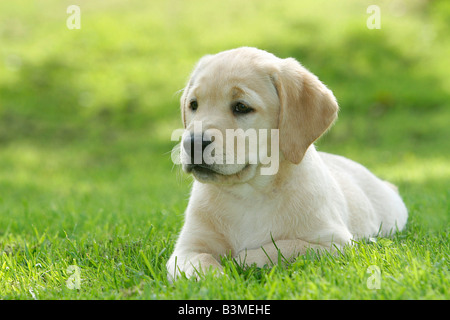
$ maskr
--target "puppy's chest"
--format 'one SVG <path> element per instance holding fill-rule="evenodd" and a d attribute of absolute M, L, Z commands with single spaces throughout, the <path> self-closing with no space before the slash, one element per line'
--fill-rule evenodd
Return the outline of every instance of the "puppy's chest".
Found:
<path fill-rule="evenodd" d="M 266 201 L 259 199 L 257 200 L 244 203 L 237 201 L 227 206 L 225 216 L 225 221 L 224 235 L 232 247 L 233 252 L 237 253 L 244 249 L 253 249 L 277 239 L 289 237 L 288 233 L 296 227 L 289 225 L 289 221 L 280 212 L 280 207 L 279 203 L 272 201 Z"/>

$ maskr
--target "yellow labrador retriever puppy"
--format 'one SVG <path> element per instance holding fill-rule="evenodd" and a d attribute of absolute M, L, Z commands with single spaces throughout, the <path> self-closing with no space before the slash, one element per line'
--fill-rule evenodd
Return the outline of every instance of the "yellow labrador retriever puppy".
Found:
<path fill-rule="evenodd" d="M 185 155 L 181 157 L 183 170 L 194 175 L 194 181 L 188 206 L 185 213 L 185 222 L 174 251 L 167 264 L 169 279 L 176 279 L 183 271 L 187 277 L 195 276 L 212 268 L 221 271 L 220 256 L 231 255 L 243 264 L 260 266 L 277 261 L 279 252 L 288 260 L 305 253 L 307 249 L 328 250 L 348 244 L 354 239 L 379 235 L 388 235 L 404 227 L 407 220 L 407 210 L 395 186 L 378 178 L 361 165 L 343 157 L 316 151 L 313 144 L 337 119 L 338 105 L 332 92 L 314 75 L 292 58 L 281 59 L 265 51 L 254 48 L 243 47 L 203 57 L 195 68 L 181 98 L 182 119 L 185 129 L 181 144 Z M 236 155 L 229 156 L 231 151 L 237 151 L 236 146 L 230 148 L 227 142 L 236 140 L 252 130 L 257 133 L 275 132 L 257 140 L 256 149 L 245 152 L 238 162 Z M 228 140 L 231 128 L 235 135 Z M 248 133 L 244 141 L 250 141 Z M 271 156 L 274 163 L 267 162 Z M 256 153 L 260 156 L 251 158 Z"/>

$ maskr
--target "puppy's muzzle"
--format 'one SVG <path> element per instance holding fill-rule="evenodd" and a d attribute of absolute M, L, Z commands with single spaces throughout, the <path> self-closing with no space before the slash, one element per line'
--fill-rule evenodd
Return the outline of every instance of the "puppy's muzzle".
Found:
<path fill-rule="evenodd" d="M 208 167 L 209 165 L 205 162 L 204 155 L 204 151 L 206 147 L 212 143 L 212 140 L 203 134 L 196 134 L 192 133 L 183 139 L 183 148 L 187 155 L 190 160 L 189 167 L 193 168 L 194 166 Z"/>

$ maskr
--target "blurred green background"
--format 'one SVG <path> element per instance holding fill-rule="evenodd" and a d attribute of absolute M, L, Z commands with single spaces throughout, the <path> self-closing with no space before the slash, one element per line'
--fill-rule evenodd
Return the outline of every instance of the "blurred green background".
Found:
<path fill-rule="evenodd" d="M 3 206 L 23 209 L 21 204 L 43 200 L 42 206 L 57 207 L 79 197 L 103 199 L 133 207 L 138 196 L 145 203 L 154 201 L 165 205 L 176 204 L 187 197 L 188 182 L 172 165 L 169 153 L 174 144 L 170 139 L 171 130 L 181 127 L 178 103 L 179 93 L 196 61 L 203 55 L 240 46 L 255 46 L 283 57 L 295 57 L 333 90 L 341 107 L 340 117 L 336 125 L 318 144 L 319 149 L 346 155 L 408 188 L 431 184 L 439 187 L 445 202 L 448 195 L 450 136 L 449 130 L 450 116 L 450 5 L 448 1 L 152 1 L 18 1 L 0 3 L 0 195 Z M 81 7 L 81 29 L 68 30 L 66 8 L 73 3 Z M 367 29 L 366 22 L 370 15 L 365 11 L 370 4 L 377 4 L 381 11 L 381 29 Z M 44 215 L 37 224 L 58 223 Z M 8 225 L 28 225 L 22 219 L 13 219 Z M 2 210 L 3 226 L 12 217 Z"/>
<path fill-rule="evenodd" d="M 382 177 L 398 185 L 410 211 L 410 224 L 423 226 L 432 231 L 448 227 L 450 186 L 450 2 L 445 0 L 427 1 L 337 1 L 199 0 L 103 1 L 0 1 L 0 251 L 13 252 L 17 243 L 44 233 L 50 239 L 69 237 L 106 239 L 115 232 L 136 240 L 151 227 L 172 242 L 181 228 L 183 212 L 189 195 L 190 179 L 171 163 L 170 152 L 175 143 L 169 140 L 172 130 L 180 128 L 179 97 L 193 65 L 203 55 L 241 46 L 253 46 L 269 51 L 280 57 L 294 57 L 315 74 L 335 93 L 341 109 L 338 122 L 318 143 L 318 149 L 347 156 L 363 164 Z M 81 29 L 69 30 L 66 25 L 68 6 L 73 4 L 81 7 Z M 374 3 L 381 9 L 381 29 L 368 29 L 366 8 Z"/>

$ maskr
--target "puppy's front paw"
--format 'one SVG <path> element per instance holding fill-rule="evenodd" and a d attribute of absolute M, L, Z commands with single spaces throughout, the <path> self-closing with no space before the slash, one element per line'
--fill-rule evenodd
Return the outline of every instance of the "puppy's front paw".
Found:
<path fill-rule="evenodd" d="M 169 280 L 172 282 L 176 280 L 183 274 L 188 278 L 194 278 L 198 280 L 206 273 L 214 273 L 218 275 L 223 274 L 223 268 L 217 260 L 210 254 L 205 253 L 201 253 L 194 256 L 186 260 L 180 264 L 177 264 L 175 258 L 173 257 L 170 259 L 167 265 L 168 273 Z"/>
<path fill-rule="evenodd" d="M 244 266 L 248 266 L 255 265 L 261 268 L 265 265 L 269 264 L 271 262 L 270 261 L 265 253 L 262 249 L 255 249 L 247 250 L 249 249 L 245 249 L 241 251 L 240 252 L 235 258 L 238 263 Z"/>

